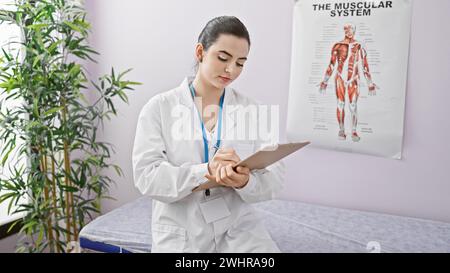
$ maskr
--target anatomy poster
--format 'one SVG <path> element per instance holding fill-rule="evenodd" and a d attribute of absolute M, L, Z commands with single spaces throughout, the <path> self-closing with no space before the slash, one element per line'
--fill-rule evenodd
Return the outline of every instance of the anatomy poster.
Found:
<path fill-rule="evenodd" d="M 318 147 L 400 159 L 402 147 L 407 69 L 410 32 L 411 0 L 378 1 L 312 0 L 298 0 L 294 7 L 292 55 L 287 127 L 287 138 L 291 141 L 311 141 L 314 146 Z"/>

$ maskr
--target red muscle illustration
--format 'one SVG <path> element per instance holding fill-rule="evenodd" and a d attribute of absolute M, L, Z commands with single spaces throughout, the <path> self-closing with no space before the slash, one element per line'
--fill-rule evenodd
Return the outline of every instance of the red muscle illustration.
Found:
<path fill-rule="evenodd" d="M 320 92 L 324 93 L 327 87 L 328 82 L 336 69 L 335 82 L 335 88 L 337 100 L 337 119 L 339 126 L 338 138 L 342 140 L 346 139 L 344 122 L 345 114 L 345 95 L 347 92 L 352 123 L 352 139 L 355 143 L 360 140 L 357 130 L 357 102 L 359 95 L 359 82 L 360 78 L 359 69 L 361 68 L 368 85 L 369 95 L 375 95 L 376 85 L 372 82 L 372 78 L 369 69 L 366 50 L 359 42 L 354 39 L 354 35 L 356 31 L 355 27 L 349 23 L 344 26 L 345 35 L 344 39 L 333 46 L 331 53 L 331 58 L 325 74 L 324 79 L 320 84 Z"/>

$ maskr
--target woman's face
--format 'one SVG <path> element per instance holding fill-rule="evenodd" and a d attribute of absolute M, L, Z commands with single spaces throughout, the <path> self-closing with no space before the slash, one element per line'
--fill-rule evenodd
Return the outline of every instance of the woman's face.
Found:
<path fill-rule="evenodd" d="M 237 37 L 229 34 L 220 34 L 216 42 L 211 45 L 207 51 L 204 51 L 202 44 L 197 44 L 196 52 L 198 60 L 203 59 L 199 64 L 199 69 L 198 73 L 200 73 L 202 78 L 218 89 L 223 89 L 237 78 L 241 73 L 249 52 L 249 45 L 246 39 Z"/>

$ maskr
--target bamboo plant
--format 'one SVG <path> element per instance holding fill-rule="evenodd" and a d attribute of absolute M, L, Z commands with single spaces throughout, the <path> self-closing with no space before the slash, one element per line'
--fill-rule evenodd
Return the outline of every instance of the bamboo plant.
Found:
<path fill-rule="evenodd" d="M 79 1 L 59 0 L 15 0 L 12 9 L 0 10 L 0 24 L 14 24 L 20 29 L 21 35 L 16 42 L 21 48 L 16 53 L 3 49 L 0 55 L 0 144 L 0 159 L 4 169 L 8 167 L 10 175 L 0 174 L 0 202 L 8 202 L 8 214 L 22 213 L 26 215 L 12 225 L 19 223 L 21 236 L 16 251 L 21 252 L 66 252 L 69 245 L 78 240 L 79 231 L 91 219 L 100 212 L 100 201 L 108 197 L 108 188 L 115 182 L 103 173 L 112 167 L 121 176 L 121 167 L 111 163 L 112 145 L 97 139 L 98 130 L 105 120 L 117 115 L 115 103 L 122 101 L 128 103 L 127 92 L 140 83 L 123 80 L 124 76 L 129 70 L 116 74 L 112 68 L 110 73 L 93 81 L 89 79 L 85 66 L 89 62 L 95 62 L 94 57 L 98 53 L 89 46 L 88 39 L 90 28 L 83 5 Z M 7 106 L 10 100 L 21 100 L 21 105 L 13 107 Z M 5 165 L 14 153 L 17 160 Z M 26 159 L 22 165 L 19 159 Z"/>

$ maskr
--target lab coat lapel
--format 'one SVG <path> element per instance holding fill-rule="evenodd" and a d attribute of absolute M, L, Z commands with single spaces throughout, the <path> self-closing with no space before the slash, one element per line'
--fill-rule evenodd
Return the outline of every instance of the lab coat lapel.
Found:
<path fill-rule="evenodd" d="M 237 118 L 235 113 L 238 109 L 237 101 L 236 99 L 236 95 L 233 89 L 227 87 L 226 89 L 226 93 L 224 101 L 223 122 L 222 127 L 223 125 L 221 139 L 228 139 L 233 136 L 234 129 L 236 126 Z"/>
<path fill-rule="evenodd" d="M 178 88 L 177 93 L 178 93 L 179 101 L 180 104 L 188 108 L 190 115 L 190 119 L 193 130 L 194 135 L 194 139 L 202 139 L 202 132 L 201 125 L 198 113 L 196 107 L 192 98 L 191 92 L 189 87 L 189 83 L 193 81 L 194 77 L 190 76 L 191 77 L 186 77 Z"/>

